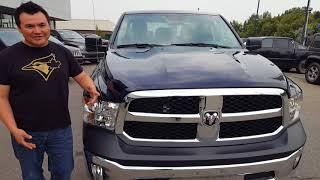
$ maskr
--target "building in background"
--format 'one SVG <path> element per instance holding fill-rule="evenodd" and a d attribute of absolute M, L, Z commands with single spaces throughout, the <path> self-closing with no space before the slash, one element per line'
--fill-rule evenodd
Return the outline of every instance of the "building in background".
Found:
<path fill-rule="evenodd" d="M 56 22 L 60 20 L 62 20 L 62 21 L 71 19 L 71 9 L 70 0 L 32 0 L 33 2 L 38 4 L 45 8 L 48 13 L 49 13 L 50 17 L 50 24 L 52 28 L 56 28 Z M 0 0 L 0 28 L 12 28 L 16 27 L 13 15 L 16 7 L 18 7 L 21 3 L 29 1 L 30 0 Z"/>
<path fill-rule="evenodd" d="M 73 30 L 78 32 L 82 34 L 96 34 L 100 36 L 105 39 L 109 39 L 109 38 L 111 35 L 115 25 L 112 21 L 106 20 L 98 20 L 80 19 L 73 19 L 69 21 L 57 21 L 56 24 L 56 29 L 62 29 Z"/>

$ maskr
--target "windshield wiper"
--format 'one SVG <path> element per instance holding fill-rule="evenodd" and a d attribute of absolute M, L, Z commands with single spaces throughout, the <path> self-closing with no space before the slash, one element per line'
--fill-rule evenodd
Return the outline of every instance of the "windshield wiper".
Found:
<path fill-rule="evenodd" d="M 227 46 L 217 44 L 201 43 L 175 43 L 170 45 L 181 46 L 190 46 L 203 47 L 207 47 L 222 48 L 232 48 Z"/>
<path fill-rule="evenodd" d="M 137 43 L 133 44 L 126 44 L 118 45 L 117 48 L 124 48 L 129 47 L 144 48 L 149 47 L 151 48 L 157 46 L 162 46 L 164 45 L 154 44 L 142 43 L 138 44 L 140 43 Z"/>

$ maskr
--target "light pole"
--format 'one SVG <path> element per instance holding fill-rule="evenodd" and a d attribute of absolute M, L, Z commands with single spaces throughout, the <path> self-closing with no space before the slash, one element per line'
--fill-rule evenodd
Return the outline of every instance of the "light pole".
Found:
<path fill-rule="evenodd" d="M 306 45 L 307 35 L 307 28 L 309 16 L 309 12 L 310 2 L 312 0 L 308 0 L 308 2 L 307 6 L 305 10 L 305 23 L 303 29 L 303 34 L 304 32 L 303 37 L 303 43 L 304 47 Z"/>
<path fill-rule="evenodd" d="M 260 0 L 258 0 L 257 10 L 256 14 L 258 18 L 259 15 L 259 10 Z"/>
<path fill-rule="evenodd" d="M 257 30 L 258 31 L 257 27 L 258 28 L 259 13 L 260 0 L 258 0 L 257 11 L 256 10 L 255 24 L 256 24 L 255 27 L 255 36 L 259 35 L 258 34 Z"/>

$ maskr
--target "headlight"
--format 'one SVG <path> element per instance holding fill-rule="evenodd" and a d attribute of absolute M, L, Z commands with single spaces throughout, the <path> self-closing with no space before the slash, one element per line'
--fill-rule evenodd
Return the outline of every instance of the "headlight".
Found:
<path fill-rule="evenodd" d="M 289 86 L 289 101 L 288 99 L 289 107 L 289 116 L 291 121 L 292 121 L 296 120 L 299 116 L 301 107 L 302 106 L 303 94 L 301 89 L 299 86 L 289 79 L 288 78 Z"/>
<path fill-rule="evenodd" d="M 91 107 L 87 106 L 89 105 L 84 104 L 84 121 L 91 124 L 111 130 L 114 130 L 115 125 L 118 112 L 119 104 L 117 103 L 102 101 L 98 101 Z"/>
<path fill-rule="evenodd" d="M 78 49 L 79 50 L 74 50 L 73 52 L 73 56 L 76 57 L 81 57 L 82 55 L 81 51 Z"/>

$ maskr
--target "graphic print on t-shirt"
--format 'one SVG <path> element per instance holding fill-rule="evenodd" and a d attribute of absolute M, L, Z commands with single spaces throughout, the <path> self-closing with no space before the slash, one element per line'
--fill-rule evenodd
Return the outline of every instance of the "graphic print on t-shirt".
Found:
<path fill-rule="evenodd" d="M 44 57 L 33 60 L 32 62 L 22 68 L 22 70 L 27 71 L 35 71 L 37 72 L 47 81 L 54 70 L 60 68 L 61 64 L 61 62 L 57 60 L 56 59 L 54 54 L 52 53 L 48 56 Z"/>

